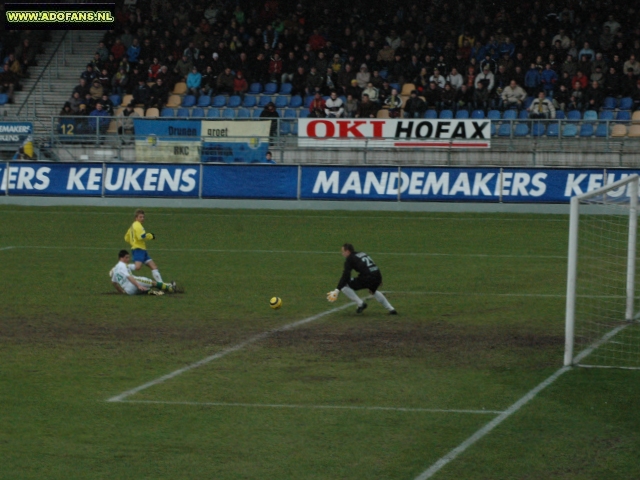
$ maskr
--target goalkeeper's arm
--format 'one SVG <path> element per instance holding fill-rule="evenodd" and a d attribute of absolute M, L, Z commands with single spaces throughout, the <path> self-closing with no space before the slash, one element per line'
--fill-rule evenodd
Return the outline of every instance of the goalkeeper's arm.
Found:
<path fill-rule="evenodd" d="M 155 240 L 156 238 L 155 234 L 151 233 L 145 233 L 141 235 L 141 238 L 146 241 L 149 240 Z"/>

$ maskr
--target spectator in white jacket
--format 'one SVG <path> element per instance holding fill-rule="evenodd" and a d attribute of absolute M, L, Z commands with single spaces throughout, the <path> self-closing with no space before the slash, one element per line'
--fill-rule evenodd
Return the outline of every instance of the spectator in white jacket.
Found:
<path fill-rule="evenodd" d="M 344 102 L 338 96 L 336 91 L 332 91 L 329 98 L 326 102 L 325 113 L 327 118 L 339 118 L 343 117 L 344 111 Z"/>
<path fill-rule="evenodd" d="M 555 108 L 552 102 L 547 99 L 544 92 L 539 92 L 538 97 L 533 101 L 531 105 L 528 109 L 529 113 L 529 117 L 533 119 L 554 119 L 556 114 Z"/>
<path fill-rule="evenodd" d="M 442 76 L 437 68 L 435 69 L 434 70 L 434 74 L 430 77 L 429 81 L 431 82 L 435 82 L 438 87 L 442 89 L 446 83 L 446 79 Z"/>
<path fill-rule="evenodd" d="M 489 65 L 484 65 L 483 72 L 476 76 L 474 83 L 474 86 L 477 87 L 480 82 L 484 83 L 485 88 L 490 92 L 492 92 L 495 84 L 495 76 L 491 71 Z"/>
<path fill-rule="evenodd" d="M 446 82 L 450 83 L 452 87 L 452 89 L 456 91 L 461 87 L 464 82 L 462 75 L 460 75 L 455 67 L 453 68 L 452 68 L 450 73 L 446 78 Z"/>
<path fill-rule="evenodd" d="M 503 90 L 501 97 L 503 103 L 503 107 L 506 109 L 510 108 L 514 106 L 519 110 L 527 96 L 527 95 L 523 88 L 519 86 L 515 80 L 511 80 L 510 84 Z"/>

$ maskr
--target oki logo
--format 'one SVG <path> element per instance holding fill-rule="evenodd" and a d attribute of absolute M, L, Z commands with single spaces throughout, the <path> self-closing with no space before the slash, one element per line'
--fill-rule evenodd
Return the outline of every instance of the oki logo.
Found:
<path fill-rule="evenodd" d="M 313 138 L 383 138 L 383 131 L 384 121 L 374 120 L 326 120 L 321 119 L 317 120 L 312 120 L 307 124 L 306 135 Z"/>

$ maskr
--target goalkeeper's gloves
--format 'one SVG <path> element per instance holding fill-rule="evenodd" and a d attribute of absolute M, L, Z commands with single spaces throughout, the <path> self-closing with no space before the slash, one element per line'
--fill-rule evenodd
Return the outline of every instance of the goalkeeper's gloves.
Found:
<path fill-rule="evenodd" d="M 152 233 L 148 232 L 150 233 L 145 233 L 144 238 L 144 240 L 154 240 L 156 239 L 156 235 Z"/>
<path fill-rule="evenodd" d="M 327 293 L 327 299 L 328 301 L 333 303 L 334 302 L 337 300 L 339 293 L 339 291 L 340 290 L 336 289 L 332 291 Z"/>

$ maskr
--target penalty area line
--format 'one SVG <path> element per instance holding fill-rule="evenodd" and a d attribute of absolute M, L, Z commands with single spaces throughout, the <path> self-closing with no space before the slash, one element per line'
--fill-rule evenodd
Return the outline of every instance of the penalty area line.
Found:
<path fill-rule="evenodd" d="M 365 406 L 316 405 L 276 404 L 233 403 L 227 402 L 203 402 L 181 401 L 132 400 L 120 400 L 121 403 L 154 404 L 165 405 L 209 406 L 210 407 L 234 407 L 257 408 L 292 409 L 323 409 L 377 411 L 410 412 L 423 413 L 444 413 L 467 414 L 484 414 L 495 415 L 503 413 L 503 411 L 487 410 L 444 409 L 397 407 Z"/>
<path fill-rule="evenodd" d="M 13 249 L 17 247 L 12 246 L 8 246 L 6 247 L 0 247 L 0 251 L 3 251 Z"/>
<path fill-rule="evenodd" d="M 566 259 L 566 255 L 545 255 L 523 254 L 508 254 L 454 253 L 424 252 L 369 252 L 373 255 L 407 256 L 426 257 L 459 257 L 492 258 L 509 258 L 542 259 Z M 301 251 L 295 250 L 229 249 L 200 249 L 178 248 L 154 248 L 154 251 L 187 252 L 216 253 L 243 253 L 266 254 L 293 254 L 316 255 L 335 255 L 337 251 Z M 113 250 L 118 248 L 104 247 L 72 246 L 48 246 L 27 245 L 10 248 L 41 249 L 76 250 Z"/>
<path fill-rule="evenodd" d="M 317 320 L 323 317 L 356 305 L 354 301 L 346 304 L 298 321 L 290 323 L 278 328 L 255 335 L 239 343 L 184 367 L 132 389 L 126 391 L 120 394 L 105 400 L 108 402 L 121 402 L 125 399 L 141 391 L 169 380 L 191 370 L 207 364 L 213 361 L 240 350 L 250 345 L 267 338 L 272 334 L 287 331 Z"/>

